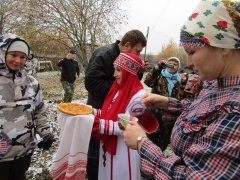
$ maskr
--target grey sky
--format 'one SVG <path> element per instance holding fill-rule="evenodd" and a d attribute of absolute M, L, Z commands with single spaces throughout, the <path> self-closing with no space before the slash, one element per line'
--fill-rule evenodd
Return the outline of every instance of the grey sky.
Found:
<path fill-rule="evenodd" d="M 189 17 L 196 6 L 201 0 L 130 0 L 131 2 L 128 8 L 124 7 L 130 11 L 128 22 L 128 25 L 123 26 L 123 30 L 121 34 L 122 35 L 129 30 L 134 29 L 138 29 L 142 31 L 146 36 L 148 25 L 149 27 L 148 42 L 146 52 L 152 54 L 156 54 L 160 52 L 163 44 L 167 44 L 171 38 L 177 43 L 179 42 L 179 37 L 180 29 L 187 18 Z"/>

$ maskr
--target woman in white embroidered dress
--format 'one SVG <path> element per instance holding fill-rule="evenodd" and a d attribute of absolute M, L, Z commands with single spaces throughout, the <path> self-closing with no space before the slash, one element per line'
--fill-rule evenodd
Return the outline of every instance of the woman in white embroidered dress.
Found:
<path fill-rule="evenodd" d="M 100 138 L 101 143 L 100 147 L 99 168 L 99 173 L 98 180 L 117 180 L 121 179 L 126 180 L 140 180 L 139 156 L 137 152 L 128 148 L 124 143 L 122 130 L 119 127 L 117 121 L 117 115 L 121 113 L 129 114 L 129 111 L 131 104 L 141 99 L 142 95 L 147 91 L 143 90 L 143 86 L 138 78 L 137 74 L 142 68 L 143 63 L 141 59 L 137 55 L 129 53 L 121 53 L 117 58 L 114 63 L 114 73 L 115 81 L 110 90 L 104 101 L 103 106 L 101 110 L 94 109 L 94 113 L 95 117 L 92 136 L 96 136 Z"/>

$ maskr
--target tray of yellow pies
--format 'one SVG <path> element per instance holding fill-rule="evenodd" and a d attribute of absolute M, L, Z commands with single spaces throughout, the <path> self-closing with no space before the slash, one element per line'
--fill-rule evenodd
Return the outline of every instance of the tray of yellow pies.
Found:
<path fill-rule="evenodd" d="M 61 112 L 69 115 L 87 115 L 92 113 L 92 107 L 84 104 L 74 103 L 61 103 L 57 105 L 57 109 Z"/>

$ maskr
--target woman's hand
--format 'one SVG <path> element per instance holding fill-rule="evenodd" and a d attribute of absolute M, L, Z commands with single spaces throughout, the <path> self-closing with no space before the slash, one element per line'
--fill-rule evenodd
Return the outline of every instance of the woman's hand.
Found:
<path fill-rule="evenodd" d="M 145 132 L 141 127 L 136 121 L 130 121 L 127 125 L 124 132 L 124 139 L 125 143 L 128 147 L 132 149 L 137 150 L 138 147 L 138 151 L 141 149 L 142 144 L 145 139 L 142 139 L 139 143 L 138 140 L 138 137 L 147 137 Z M 137 141 L 138 143 L 138 146 L 137 145 Z"/>
<path fill-rule="evenodd" d="M 168 97 L 163 96 L 156 94 L 151 93 L 148 93 L 144 94 L 141 100 L 143 104 L 144 103 L 147 106 L 152 106 L 160 108 L 167 110 L 168 108 Z"/>

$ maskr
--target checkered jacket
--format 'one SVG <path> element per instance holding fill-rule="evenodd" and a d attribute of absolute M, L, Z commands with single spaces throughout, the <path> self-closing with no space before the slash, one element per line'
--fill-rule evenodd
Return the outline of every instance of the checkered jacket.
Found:
<path fill-rule="evenodd" d="M 172 136 L 172 143 L 173 155 L 166 158 L 160 148 L 156 147 L 150 140 L 145 140 L 140 151 L 141 161 L 141 172 L 144 179 L 205 179 L 214 180 L 219 179 L 223 180 L 234 179 L 239 179 L 240 175 L 240 76 L 233 76 L 211 81 L 205 84 L 202 90 L 196 99 L 192 103 L 188 100 L 179 101 L 169 97 L 169 110 L 178 113 L 182 113 L 177 120 L 174 126 Z"/>

